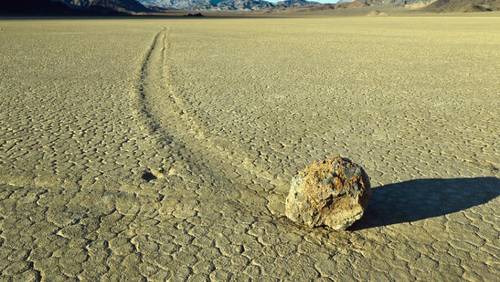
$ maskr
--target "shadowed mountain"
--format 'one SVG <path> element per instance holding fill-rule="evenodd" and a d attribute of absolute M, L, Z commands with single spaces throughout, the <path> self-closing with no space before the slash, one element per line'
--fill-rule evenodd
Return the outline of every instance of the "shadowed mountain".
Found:
<path fill-rule="evenodd" d="M 432 179 L 423 179 L 407 181 L 399 183 L 382 186 L 375 189 L 364 217 L 350 228 L 353 230 L 358 230 L 368 228 L 385 226 L 399 223 L 412 222 L 429 218 L 441 216 L 460 211 L 476 206 L 484 204 L 494 199 L 500 195 L 500 179 L 493 177 L 483 177 L 479 178 Z"/>
<path fill-rule="evenodd" d="M 0 14 L 5 15 L 95 15 L 104 15 L 125 14 L 133 12 L 145 12 L 149 10 L 135 0 L 17 0 L 15 1 L 2 1 L 0 4 Z"/>
<path fill-rule="evenodd" d="M 18 0 L 16 1 L 2 1 L 0 4 L 0 14 L 6 15 L 15 14 L 45 15 L 58 14 L 74 14 L 74 11 L 66 5 L 62 3 L 49 0 Z"/>

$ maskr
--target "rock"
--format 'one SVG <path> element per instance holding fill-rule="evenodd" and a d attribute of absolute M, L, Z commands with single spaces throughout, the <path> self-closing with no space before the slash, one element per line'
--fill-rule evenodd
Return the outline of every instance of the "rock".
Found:
<path fill-rule="evenodd" d="M 366 15 L 369 16 L 388 16 L 388 14 L 384 12 L 382 12 L 378 10 L 375 10 L 370 12 Z"/>
<path fill-rule="evenodd" d="M 201 13 L 200 12 L 196 13 L 189 13 L 186 15 L 184 16 L 189 17 L 203 17 L 205 16 Z"/>
<path fill-rule="evenodd" d="M 344 230 L 362 217 L 368 203 L 371 192 L 369 179 L 366 173 L 362 167 L 345 158 L 339 156 L 333 158 L 314 162 L 301 171 L 292 179 L 290 191 L 285 203 L 285 213 L 288 218 L 297 223 L 312 227 L 322 226 L 326 225 L 335 230 Z"/>

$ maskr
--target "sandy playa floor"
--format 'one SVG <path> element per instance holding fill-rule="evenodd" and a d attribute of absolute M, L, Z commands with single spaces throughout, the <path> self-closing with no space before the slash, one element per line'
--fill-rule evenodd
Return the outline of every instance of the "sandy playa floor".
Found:
<path fill-rule="evenodd" d="M 0 279 L 57 281 L 115 279 L 135 281 L 143 279 L 238 280 L 249 279 L 398 281 L 418 279 L 430 281 L 454 280 L 495 281 L 500 277 L 500 179 L 500 18 L 365 18 L 301 19 L 0 21 Z M 349 232 L 302 229 L 284 219 L 284 202 L 291 176 L 308 162 L 334 152 L 348 156 L 365 167 L 376 190 L 367 216 Z"/>

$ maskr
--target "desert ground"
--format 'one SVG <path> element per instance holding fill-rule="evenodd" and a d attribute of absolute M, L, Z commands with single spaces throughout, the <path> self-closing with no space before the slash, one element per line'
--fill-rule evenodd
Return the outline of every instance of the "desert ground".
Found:
<path fill-rule="evenodd" d="M 0 268 L 2 281 L 188 280 L 195 281 L 255 280 L 386 281 L 497 281 L 500 276 L 500 136 L 500 17 L 358 17 L 271 19 L 147 19 L 0 20 Z M 311 161 L 336 154 L 351 158 L 366 169 L 374 190 L 367 214 L 348 231 L 337 232 L 322 228 L 310 229 L 295 225 L 284 217 L 284 203 L 292 176 Z"/>

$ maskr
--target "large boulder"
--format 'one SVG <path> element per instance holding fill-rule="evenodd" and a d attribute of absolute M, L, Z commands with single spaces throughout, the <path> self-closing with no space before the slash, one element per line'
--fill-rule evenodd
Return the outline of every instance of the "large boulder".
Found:
<path fill-rule="evenodd" d="M 285 213 L 288 218 L 297 223 L 311 227 L 324 226 L 328 226 L 335 230 L 344 230 L 362 217 L 371 195 L 371 191 L 369 179 L 364 169 L 350 160 L 339 156 L 332 158 L 314 162 L 301 171 L 292 179 L 290 191 L 286 201 L 286 208 Z"/>

